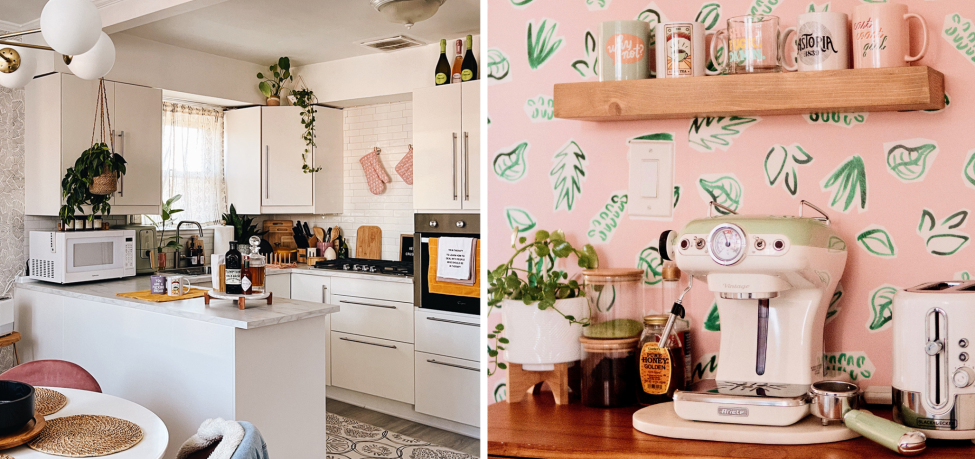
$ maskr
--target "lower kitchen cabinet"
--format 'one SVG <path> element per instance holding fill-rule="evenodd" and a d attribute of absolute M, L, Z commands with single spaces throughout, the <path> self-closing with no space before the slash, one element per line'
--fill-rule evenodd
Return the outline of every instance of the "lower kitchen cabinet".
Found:
<path fill-rule="evenodd" d="M 291 298 L 291 274 L 276 274 L 274 275 L 267 275 L 265 278 L 265 289 L 272 293 L 274 298 L 287 299 Z"/>
<path fill-rule="evenodd" d="M 417 352 L 423 352 L 454 357 L 469 360 L 479 360 L 484 352 L 480 345 L 481 330 L 479 317 L 466 314 L 440 311 L 418 308 L 415 314 L 415 344 Z"/>
<path fill-rule="evenodd" d="M 409 343 L 413 343 L 414 339 L 413 327 L 414 307 L 412 303 L 408 303 L 365 297 L 359 297 L 334 294 L 332 303 L 341 307 L 341 314 L 337 314 L 333 324 L 334 330 L 360 335 Z"/>
<path fill-rule="evenodd" d="M 304 301 L 324 303 L 331 304 L 331 277 L 315 275 L 309 275 L 293 274 L 286 276 L 280 276 L 289 279 L 289 291 L 291 298 Z M 326 323 L 325 350 L 326 358 L 325 373 L 326 385 L 332 385 L 331 350 L 330 340 L 331 328 L 331 317 L 327 317 Z"/>
<path fill-rule="evenodd" d="M 415 411 L 426 414 L 478 427 L 480 423 L 480 366 L 478 361 L 472 361 L 421 352 L 415 352 Z"/>
<path fill-rule="evenodd" d="M 351 390 L 410 404 L 414 404 L 414 346 L 411 344 L 339 332 L 331 332 L 332 385 Z M 473 385 L 475 391 L 480 387 L 475 377 Z M 473 401 L 480 401 L 475 393 Z"/>

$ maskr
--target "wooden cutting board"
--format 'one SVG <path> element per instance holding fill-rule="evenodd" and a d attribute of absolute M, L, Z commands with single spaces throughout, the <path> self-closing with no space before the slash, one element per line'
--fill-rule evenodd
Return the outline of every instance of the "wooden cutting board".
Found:
<path fill-rule="evenodd" d="M 356 240 L 356 249 L 355 258 L 374 259 L 376 260 L 381 259 L 382 243 L 382 230 L 377 226 L 360 226 L 357 231 Z"/>

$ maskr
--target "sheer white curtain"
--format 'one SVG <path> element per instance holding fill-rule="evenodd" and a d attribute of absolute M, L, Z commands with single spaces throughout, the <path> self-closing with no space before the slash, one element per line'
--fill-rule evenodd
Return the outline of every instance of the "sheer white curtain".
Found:
<path fill-rule="evenodd" d="M 179 193 L 183 197 L 173 205 L 185 211 L 174 216 L 178 220 L 195 220 L 204 225 L 218 223 L 222 214 L 227 211 L 227 193 L 224 172 L 224 113 L 219 110 L 167 102 L 163 103 L 163 201 Z"/>

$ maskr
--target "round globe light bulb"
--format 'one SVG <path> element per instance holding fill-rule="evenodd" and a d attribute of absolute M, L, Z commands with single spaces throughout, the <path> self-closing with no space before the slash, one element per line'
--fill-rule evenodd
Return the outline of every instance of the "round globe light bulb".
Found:
<path fill-rule="evenodd" d="M 105 76 L 110 72 L 114 65 L 116 56 L 116 52 L 113 41 L 106 33 L 102 32 L 100 38 L 92 49 L 82 54 L 73 56 L 71 62 L 68 66 L 72 73 L 81 78 L 87 80 L 93 80 L 101 78 Z"/>
<path fill-rule="evenodd" d="M 101 18 L 97 8 L 90 0 L 49 0 L 43 9 L 40 19 L 41 32 L 47 44 L 59 53 L 67 55 L 78 55 L 88 51 L 98 42 L 102 26 Z"/>
<path fill-rule="evenodd" d="M 20 54 L 20 67 L 15 71 L 11 73 L 4 73 L 0 72 L 0 86 L 12 89 L 24 88 L 33 78 L 35 74 L 37 65 L 37 57 L 33 49 L 11 46 Z"/>

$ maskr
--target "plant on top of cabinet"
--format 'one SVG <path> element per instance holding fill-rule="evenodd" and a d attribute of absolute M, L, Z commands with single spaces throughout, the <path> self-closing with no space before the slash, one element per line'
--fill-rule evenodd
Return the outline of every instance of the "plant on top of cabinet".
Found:
<path fill-rule="evenodd" d="M 183 248 L 178 239 L 178 235 L 169 238 L 169 242 L 164 246 L 162 242 L 166 240 L 165 234 L 166 224 L 172 222 L 172 216 L 177 213 L 185 211 L 182 209 L 174 209 L 173 204 L 181 198 L 181 194 L 176 194 L 162 204 L 160 214 L 161 220 L 158 224 L 152 217 L 148 216 L 147 217 L 153 225 L 161 227 L 159 243 L 156 252 L 157 252 L 158 266 L 162 270 L 166 265 L 166 257 L 163 250 L 169 248 L 178 251 Z"/>
<path fill-rule="evenodd" d="M 229 212 L 222 215 L 223 225 L 234 226 L 234 240 L 241 244 L 249 244 L 250 237 L 255 236 L 263 236 L 266 232 L 257 229 L 257 225 L 252 223 L 254 218 L 238 214 L 233 204 L 229 206 Z"/>
<path fill-rule="evenodd" d="M 517 226 L 512 233 L 512 247 L 516 251 L 507 262 L 488 272 L 488 315 L 496 308 L 502 309 L 502 320 L 488 336 L 495 346 L 488 345 L 488 356 L 493 359 L 490 363 L 489 376 L 499 369 L 507 369 L 507 364 L 498 361 L 499 351 L 505 351 L 505 360 L 512 363 L 527 364 L 547 364 L 579 360 L 579 338 L 582 334 L 582 327 L 590 325 L 584 314 L 588 303 L 582 291 L 582 285 L 575 280 L 568 280 L 568 273 L 554 268 L 558 259 L 564 259 L 575 253 L 579 267 L 586 269 L 598 268 L 598 257 L 593 246 L 587 243 L 582 250 L 576 249 L 565 239 L 565 234 L 559 230 L 550 233 L 544 230 L 535 231 L 532 242 L 520 235 Z M 527 269 L 513 267 L 516 258 L 524 252 L 527 256 Z M 537 336 L 538 330 L 548 330 L 547 336 Z M 519 277 L 518 271 L 525 273 L 525 279 Z M 531 305 L 544 313 L 535 313 Z M 518 337 L 517 341 L 512 345 L 511 337 Z M 554 336 L 563 337 L 556 340 Z"/>
<path fill-rule="evenodd" d="M 292 81 L 292 76 L 290 72 L 290 59 L 287 57 L 281 57 L 276 64 L 270 65 L 269 71 L 266 75 L 262 72 L 257 74 L 257 78 L 262 80 L 259 84 L 259 88 L 261 92 L 267 99 L 267 105 L 272 106 L 280 105 L 280 93 L 283 88 L 284 81 Z"/>
<path fill-rule="evenodd" d="M 302 136 L 306 144 L 302 157 L 304 163 L 302 169 L 304 173 L 312 173 L 321 171 L 322 167 L 313 168 L 308 165 L 307 156 L 311 148 L 316 147 L 315 140 L 315 133 L 314 128 L 316 111 L 313 104 L 319 102 L 311 89 L 296 89 L 291 90 L 288 100 L 295 106 L 301 107 L 301 121 L 305 131 Z M 299 82 L 302 81 L 299 75 Z"/>

